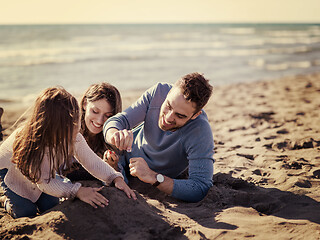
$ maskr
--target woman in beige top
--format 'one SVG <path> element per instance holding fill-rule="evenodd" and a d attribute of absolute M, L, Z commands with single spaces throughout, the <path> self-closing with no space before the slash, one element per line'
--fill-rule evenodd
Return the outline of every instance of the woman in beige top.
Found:
<path fill-rule="evenodd" d="M 135 194 L 127 185 L 124 181 L 122 175 L 111 167 L 94 153 L 88 145 L 83 137 L 79 132 L 80 127 L 79 114 L 79 107 L 75 98 L 64 89 L 60 87 L 49 88 L 42 92 L 36 100 L 33 111 L 24 125 L 16 130 L 4 141 L 0 147 L 0 168 L 1 186 L 5 189 L 4 203 L 5 209 L 15 218 L 35 215 L 39 212 L 44 212 L 59 203 L 59 197 L 72 198 L 76 197 L 96 208 L 99 206 L 103 207 L 108 205 L 108 200 L 99 192 L 102 188 L 83 187 L 80 183 L 73 183 L 64 181 L 60 178 L 56 178 L 56 173 L 60 174 L 62 167 L 67 168 L 71 166 L 72 155 L 93 175 L 107 184 L 113 182 L 117 188 L 123 190 L 129 198 L 136 198 Z"/>

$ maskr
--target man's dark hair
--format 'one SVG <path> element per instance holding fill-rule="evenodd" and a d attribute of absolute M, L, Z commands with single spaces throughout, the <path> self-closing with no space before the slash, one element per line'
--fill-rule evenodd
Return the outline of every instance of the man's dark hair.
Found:
<path fill-rule="evenodd" d="M 187 101 L 190 101 L 195 103 L 196 105 L 196 109 L 195 113 L 199 112 L 207 103 L 212 94 L 213 87 L 209 84 L 209 80 L 206 79 L 202 74 L 195 72 L 196 73 L 191 73 L 184 76 L 179 80 L 175 83 L 175 85 L 181 88 L 183 94 Z"/>

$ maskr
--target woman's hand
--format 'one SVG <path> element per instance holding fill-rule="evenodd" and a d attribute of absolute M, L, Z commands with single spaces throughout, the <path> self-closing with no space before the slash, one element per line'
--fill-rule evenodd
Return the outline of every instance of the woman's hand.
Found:
<path fill-rule="evenodd" d="M 103 157 L 103 160 L 106 162 L 117 171 L 119 171 L 118 163 L 119 159 L 119 157 L 115 152 L 110 150 L 106 150 Z"/>
<path fill-rule="evenodd" d="M 133 198 L 135 201 L 137 198 L 133 190 L 127 185 L 123 179 L 124 178 L 118 177 L 113 180 L 115 184 L 115 187 L 125 192 L 128 197 L 129 198 Z"/>
<path fill-rule="evenodd" d="M 80 187 L 76 195 L 80 200 L 89 204 L 95 208 L 97 208 L 97 206 L 104 207 L 108 205 L 109 204 L 109 200 L 107 199 L 101 194 L 98 192 L 102 190 L 103 186 L 99 188 L 85 187 Z"/>

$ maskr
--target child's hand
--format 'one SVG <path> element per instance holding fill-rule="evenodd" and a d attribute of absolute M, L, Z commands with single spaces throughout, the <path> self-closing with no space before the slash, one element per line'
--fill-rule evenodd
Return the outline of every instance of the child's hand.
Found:
<path fill-rule="evenodd" d="M 104 207 L 108 205 L 109 204 L 109 200 L 105 198 L 102 194 L 99 193 L 100 190 L 102 190 L 103 186 L 99 188 L 85 187 L 80 187 L 76 195 L 80 200 L 89 204 L 95 208 L 97 208 L 97 206 Z"/>
<path fill-rule="evenodd" d="M 123 191 L 127 194 L 128 198 L 131 198 L 132 197 L 135 201 L 137 198 L 133 190 L 127 185 L 123 179 L 124 178 L 118 177 L 114 179 L 115 187 Z"/>
<path fill-rule="evenodd" d="M 117 171 L 119 171 L 118 163 L 119 159 L 119 157 L 115 152 L 110 150 L 106 150 L 103 157 L 103 160 L 106 162 Z"/>

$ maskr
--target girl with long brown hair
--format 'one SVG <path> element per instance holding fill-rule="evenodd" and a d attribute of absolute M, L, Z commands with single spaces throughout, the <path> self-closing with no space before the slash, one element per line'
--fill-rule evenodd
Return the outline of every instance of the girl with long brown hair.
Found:
<path fill-rule="evenodd" d="M 0 147 L 0 169 L 1 185 L 5 190 L 4 208 L 15 218 L 29 216 L 33 216 L 49 209 L 59 203 L 59 197 L 72 198 L 76 197 L 96 208 L 99 206 L 103 207 L 108 205 L 108 200 L 99 192 L 102 188 L 83 187 L 80 183 L 73 183 L 65 181 L 55 176 L 61 173 L 62 166 L 70 169 L 72 156 L 75 156 L 80 163 L 93 175 L 107 184 L 114 182 L 115 186 L 125 192 L 129 198 L 136 198 L 135 194 L 125 183 L 121 174 L 117 172 L 94 153 L 88 145 L 83 136 L 79 133 L 80 125 L 79 107 L 76 99 L 62 87 L 53 87 L 45 90 L 40 94 L 36 100 L 32 113 L 23 126 L 17 129 L 4 141 Z"/>

